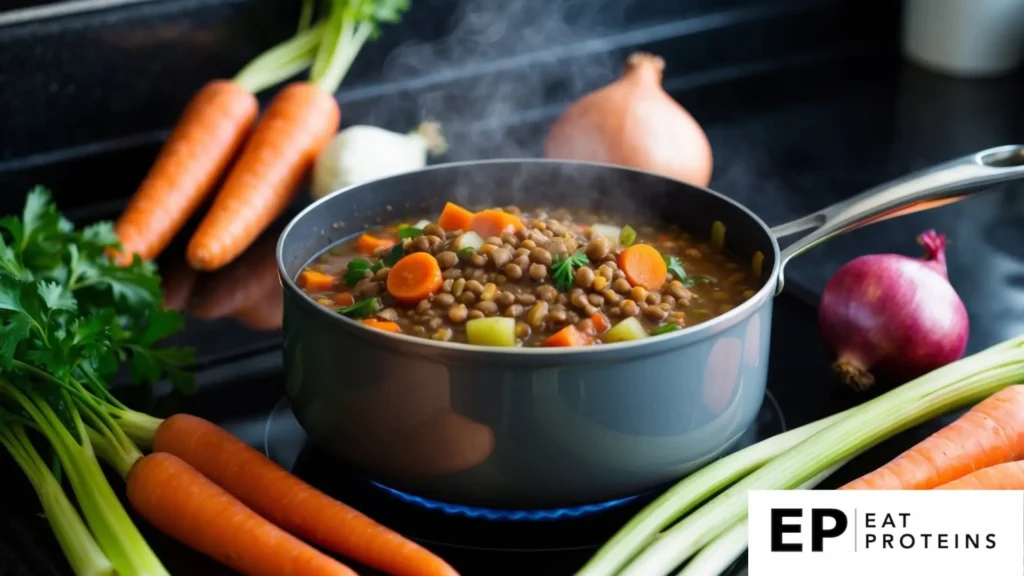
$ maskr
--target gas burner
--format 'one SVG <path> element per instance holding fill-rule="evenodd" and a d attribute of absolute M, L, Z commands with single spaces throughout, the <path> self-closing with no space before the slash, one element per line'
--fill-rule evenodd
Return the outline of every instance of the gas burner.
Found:
<path fill-rule="evenodd" d="M 608 539 L 641 508 L 653 499 L 656 494 L 641 494 L 613 501 L 569 508 L 538 510 L 512 510 L 466 506 L 431 500 L 402 492 L 364 478 L 349 470 L 336 458 L 310 441 L 292 413 L 288 401 L 282 398 L 275 407 L 264 425 L 264 450 L 269 457 L 313 485 L 362 511 L 384 524 L 428 545 L 462 549 L 533 553 L 574 551 L 584 554 Z M 786 423 L 778 403 L 772 393 L 768 394 L 754 425 L 739 440 L 736 450 L 785 431 Z"/>

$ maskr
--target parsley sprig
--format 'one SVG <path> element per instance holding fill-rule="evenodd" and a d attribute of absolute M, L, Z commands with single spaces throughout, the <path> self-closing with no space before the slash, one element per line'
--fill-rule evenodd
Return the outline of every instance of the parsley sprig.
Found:
<path fill-rule="evenodd" d="M 684 287 L 689 288 L 698 283 L 713 283 L 714 279 L 706 276 L 696 275 L 690 275 L 685 271 L 679 258 L 675 256 L 665 256 L 664 259 L 670 273 L 676 277 L 681 282 Z"/>
<path fill-rule="evenodd" d="M 552 272 L 552 277 L 556 287 L 563 292 L 570 291 L 574 283 L 575 275 L 575 270 L 584 265 L 588 264 L 589 260 L 582 250 L 568 256 L 557 256 L 553 259 L 551 268 Z"/>

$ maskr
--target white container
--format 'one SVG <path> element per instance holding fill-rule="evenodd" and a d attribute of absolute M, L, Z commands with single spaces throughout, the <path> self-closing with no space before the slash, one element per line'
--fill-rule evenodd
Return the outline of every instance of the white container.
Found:
<path fill-rule="evenodd" d="M 1024 58 L 1024 0 L 904 0 L 903 31 L 902 40 L 904 56 L 923 67 L 954 76 L 969 77 L 991 77 L 1011 72 Z"/>

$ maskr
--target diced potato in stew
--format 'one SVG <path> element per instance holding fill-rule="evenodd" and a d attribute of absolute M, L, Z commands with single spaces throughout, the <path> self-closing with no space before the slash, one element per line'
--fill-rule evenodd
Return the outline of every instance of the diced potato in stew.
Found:
<path fill-rule="evenodd" d="M 322 306 L 375 328 L 430 339 L 496 347 L 589 346 L 655 337 L 720 316 L 751 297 L 760 285 L 757 254 L 751 265 L 723 251 L 725 228 L 715 222 L 711 241 L 699 241 L 676 229 L 635 225 L 581 210 L 523 211 L 516 207 L 483 209 L 473 212 L 449 202 L 442 215 L 369 230 L 337 244 L 316 257 L 299 275 L 298 285 Z"/>

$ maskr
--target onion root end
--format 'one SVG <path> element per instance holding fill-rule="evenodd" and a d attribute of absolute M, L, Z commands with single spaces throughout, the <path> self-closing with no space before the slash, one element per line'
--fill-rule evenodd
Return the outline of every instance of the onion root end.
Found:
<path fill-rule="evenodd" d="M 854 362 L 848 359 L 840 359 L 833 363 L 833 370 L 845 384 L 861 392 L 869 390 L 875 383 L 875 379 L 872 374 Z"/>

